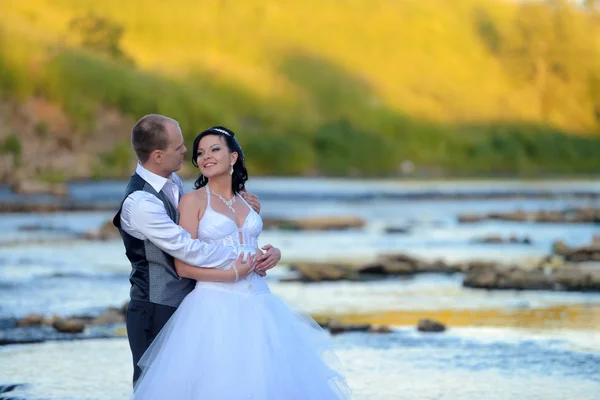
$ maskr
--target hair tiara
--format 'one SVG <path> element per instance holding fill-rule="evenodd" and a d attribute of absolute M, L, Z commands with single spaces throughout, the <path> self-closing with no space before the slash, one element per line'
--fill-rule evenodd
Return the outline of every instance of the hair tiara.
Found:
<path fill-rule="evenodd" d="M 230 133 L 223 129 L 219 128 L 213 128 L 209 129 L 212 131 L 216 131 L 220 133 L 222 133 L 228 136 L 233 136 Z"/>

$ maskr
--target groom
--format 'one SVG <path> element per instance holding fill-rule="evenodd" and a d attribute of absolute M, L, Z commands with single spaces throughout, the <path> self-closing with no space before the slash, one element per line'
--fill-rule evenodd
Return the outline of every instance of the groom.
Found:
<path fill-rule="evenodd" d="M 130 276 L 131 287 L 126 319 L 127 332 L 134 365 L 133 383 L 139 378 L 141 371 L 137 364 L 141 357 L 187 294 L 193 290 L 196 281 L 179 277 L 174 267 L 174 256 L 191 265 L 206 268 L 220 267 L 235 263 L 239 269 L 243 264 L 234 247 L 212 245 L 192 238 L 188 232 L 177 224 L 179 215 L 177 208 L 179 200 L 184 192 L 183 183 L 175 172 L 181 168 L 186 150 L 178 121 L 161 115 L 149 114 L 140 119 L 133 128 L 131 138 L 132 146 L 138 159 L 138 165 L 128 184 L 121 206 L 112 223 L 119 229 L 132 269 Z M 273 267 L 280 259 L 279 249 L 271 248 L 255 261 L 256 269 L 264 274 L 266 270 Z M 243 196 L 255 211 L 260 212 L 260 203 L 255 195 L 245 192 Z"/>

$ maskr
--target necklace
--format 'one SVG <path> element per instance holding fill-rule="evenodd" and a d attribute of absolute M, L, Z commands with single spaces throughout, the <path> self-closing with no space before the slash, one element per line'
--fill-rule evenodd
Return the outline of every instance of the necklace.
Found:
<path fill-rule="evenodd" d="M 234 208 L 233 207 L 233 203 L 235 203 L 235 200 L 236 196 L 234 195 L 231 200 L 227 200 L 223 197 L 214 191 L 215 190 L 210 189 L 213 193 L 221 199 L 224 203 L 234 214 L 236 213 Z"/>

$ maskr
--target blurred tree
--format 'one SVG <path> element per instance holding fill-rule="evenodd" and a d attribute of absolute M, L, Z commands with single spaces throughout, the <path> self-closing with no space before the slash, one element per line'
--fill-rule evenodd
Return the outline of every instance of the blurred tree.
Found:
<path fill-rule="evenodd" d="M 590 96 L 594 105 L 594 112 L 597 123 L 600 125 L 600 70 L 590 79 Z"/>
<path fill-rule="evenodd" d="M 123 26 L 107 18 L 90 13 L 83 16 L 79 16 L 72 19 L 69 24 L 69 30 L 72 34 L 76 35 L 76 39 L 83 48 L 109 56 L 110 58 L 132 64 L 133 60 L 125 53 L 121 47 L 121 41 L 124 31 Z"/>
<path fill-rule="evenodd" d="M 96 165 L 98 169 L 94 175 L 107 177 L 108 176 L 117 177 L 126 175 L 131 169 L 134 162 L 129 141 L 127 140 L 122 140 L 116 144 L 114 148 L 110 151 L 101 153 L 99 156 L 99 165 Z"/>
<path fill-rule="evenodd" d="M 497 55 L 501 52 L 502 36 L 495 22 L 487 9 L 481 7 L 475 10 L 475 24 L 477 33 L 490 53 Z"/>
<path fill-rule="evenodd" d="M 571 93 L 573 99 L 590 108 L 590 112 L 596 112 L 594 103 L 590 97 L 590 82 L 597 70 L 600 53 L 587 16 L 572 6 L 565 0 L 549 0 L 545 2 L 527 2 L 520 5 L 511 31 L 508 33 L 503 55 L 506 65 L 517 81 L 532 84 L 536 92 L 540 116 L 547 123 L 552 123 L 552 115 L 565 100 L 565 93 Z"/>
<path fill-rule="evenodd" d="M 585 0 L 584 4 L 589 14 L 590 23 L 593 29 L 592 34 L 592 39 L 596 41 L 597 52 L 600 53 L 600 0 Z M 590 96 L 594 105 L 594 111 L 596 120 L 599 126 L 600 124 L 600 57 L 597 57 L 594 71 L 590 80 Z"/>

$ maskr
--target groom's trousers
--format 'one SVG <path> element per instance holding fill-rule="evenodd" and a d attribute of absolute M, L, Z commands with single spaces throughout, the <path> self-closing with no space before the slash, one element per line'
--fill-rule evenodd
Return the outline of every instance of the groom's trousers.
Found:
<path fill-rule="evenodd" d="M 137 365 L 142 356 L 163 327 L 176 310 L 177 308 L 144 301 L 131 300 L 128 306 L 126 316 L 126 325 L 128 338 L 133 358 L 134 371 L 133 378 L 134 386 L 140 375 L 142 369 Z"/>

